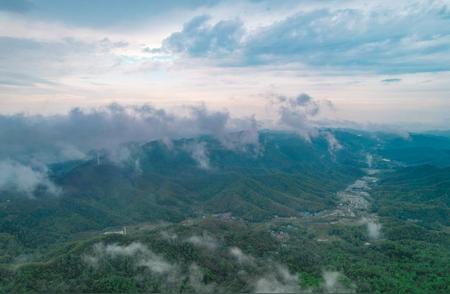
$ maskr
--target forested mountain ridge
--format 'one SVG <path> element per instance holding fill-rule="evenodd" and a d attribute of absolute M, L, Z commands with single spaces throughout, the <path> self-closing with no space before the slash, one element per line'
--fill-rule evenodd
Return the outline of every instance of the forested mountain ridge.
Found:
<path fill-rule="evenodd" d="M 52 179 L 64 192 L 59 196 L 48 195 L 43 192 L 32 198 L 16 195 L 14 191 L 2 193 L 1 200 L 4 207 L 1 225 L 3 231 L 15 235 L 29 245 L 36 239 L 41 245 L 66 237 L 71 233 L 110 226 L 147 221 L 180 221 L 187 217 L 198 216 L 207 213 L 229 213 L 253 221 L 268 219 L 275 215 L 292 216 L 305 211 L 318 211 L 334 205 L 333 194 L 351 181 L 360 173 L 354 165 L 361 157 L 345 151 L 335 155 L 329 152 L 323 138 L 309 144 L 296 135 L 266 133 L 261 135 L 262 150 L 244 151 L 228 150 L 215 140 L 207 137 L 196 139 L 174 141 L 170 147 L 158 140 L 141 146 L 133 146 L 132 153 L 124 162 L 113 162 L 104 155 L 85 161 L 54 164 L 52 168 Z M 192 157 L 187 146 L 204 146 L 208 149 L 208 167 L 200 167 L 198 162 Z M 36 238 L 40 231 L 44 236 Z"/>
<path fill-rule="evenodd" d="M 170 142 L 156 141 L 128 146 L 125 160 L 118 160 L 101 151 L 93 152 L 91 159 L 58 163 L 50 166 L 51 179 L 63 192 L 53 196 L 42 187 L 31 198 L 12 190 L 0 193 L 0 290 L 4 292 L 18 291 L 107 292 L 251 292 L 255 291 L 298 292 L 304 291 L 333 292 L 447 292 L 449 283 L 448 270 L 450 235 L 448 229 L 449 168 L 431 164 L 441 159 L 441 153 L 427 154 L 413 162 L 388 157 L 386 151 L 395 149 L 397 155 L 413 146 L 427 144 L 422 137 L 413 135 L 407 138 L 348 130 L 336 130 L 332 132 L 340 146 L 332 150 L 323 135 L 308 142 L 295 134 L 268 132 L 259 133 L 259 145 L 236 149 L 227 148 L 216 139 L 207 136 Z M 127 235 L 119 234 L 126 225 Z M 105 236 L 105 231 L 116 232 Z M 422 161 L 429 165 L 416 165 Z"/>

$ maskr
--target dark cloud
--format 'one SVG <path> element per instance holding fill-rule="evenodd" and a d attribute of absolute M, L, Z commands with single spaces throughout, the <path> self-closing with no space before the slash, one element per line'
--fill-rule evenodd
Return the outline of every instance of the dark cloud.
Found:
<path fill-rule="evenodd" d="M 162 49 L 165 50 L 178 53 L 186 53 L 193 56 L 221 56 L 225 54 L 229 54 L 239 46 L 242 37 L 244 33 L 243 24 L 237 20 L 229 20 L 217 22 L 213 25 L 208 23 L 209 17 L 204 15 L 194 18 L 183 26 L 182 31 L 174 33 L 163 41 Z"/>

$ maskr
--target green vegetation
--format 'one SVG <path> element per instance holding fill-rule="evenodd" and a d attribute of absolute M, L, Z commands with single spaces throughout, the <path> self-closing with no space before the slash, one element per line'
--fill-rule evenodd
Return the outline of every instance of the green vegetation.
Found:
<path fill-rule="evenodd" d="M 99 166 L 96 161 L 74 162 L 52 166 L 53 178 L 66 194 L 56 197 L 42 193 L 31 199 L 12 191 L 0 193 L 0 293 L 24 292 L 249 292 L 257 290 L 268 291 L 268 285 L 287 292 L 312 291 L 391 293 L 450 293 L 450 237 L 449 222 L 450 168 L 429 165 L 411 166 L 381 160 L 383 151 L 376 140 L 369 136 L 344 131 L 335 133 L 344 148 L 335 154 L 329 153 L 325 142 L 318 140 L 309 144 L 292 135 L 268 133 L 261 134 L 264 152 L 257 156 L 253 153 L 226 150 L 209 138 L 202 138 L 209 145 L 211 170 L 202 170 L 182 148 L 191 140 L 178 140 L 170 150 L 161 143 L 153 142 L 136 149 L 134 155 L 139 159 L 140 169 L 136 170 L 133 164 L 115 165 L 103 159 Z M 374 154 L 373 169 L 384 169 L 377 174 L 378 180 L 370 191 L 371 205 L 367 215 L 376 215 L 381 227 L 381 234 L 375 238 L 369 234 L 367 223 L 353 217 L 336 215 L 339 200 L 335 193 L 344 189 L 363 175 L 368 151 Z M 114 230 L 127 225 L 127 235 L 103 234 L 104 230 Z M 392 147 L 394 139 L 387 137 L 385 146 Z"/>

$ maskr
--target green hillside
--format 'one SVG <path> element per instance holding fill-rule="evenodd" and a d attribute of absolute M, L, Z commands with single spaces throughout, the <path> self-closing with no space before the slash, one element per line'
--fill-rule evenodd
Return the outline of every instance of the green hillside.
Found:
<path fill-rule="evenodd" d="M 64 191 L 59 196 L 51 195 L 44 188 L 37 190 L 33 199 L 14 190 L 0 192 L 0 292 L 270 292 L 314 292 L 445 293 L 449 291 L 450 232 L 449 227 L 450 169 L 444 163 L 423 165 L 416 163 L 440 161 L 441 153 L 426 153 L 412 160 L 403 160 L 400 155 L 411 147 L 411 141 L 389 135 L 367 133 L 349 130 L 334 130 L 334 134 L 343 148 L 332 151 L 322 135 L 308 142 L 293 134 L 278 132 L 260 132 L 260 146 L 237 150 L 227 149 L 217 140 L 208 136 L 174 141 L 170 146 L 160 141 L 128 145 L 129 157 L 119 162 L 113 160 L 104 152 L 96 150 L 90 160 L 56 163 L 50 167 L 51 179 Z M 200 143 L 207 152 L 208 166 L 201 166 L 189 148 Z M 420 137 L 421 147 L 435 148 L 438 138 Z M 125 225 L 128 234 L 103 234 L 121 230 Z"/>

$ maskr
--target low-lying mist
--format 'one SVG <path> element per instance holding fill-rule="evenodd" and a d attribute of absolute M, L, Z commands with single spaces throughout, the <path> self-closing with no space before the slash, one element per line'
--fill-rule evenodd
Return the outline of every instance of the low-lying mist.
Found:
<path fill-rule="evenodd" d="M 170 148 L 172 140 L 183 138 L 193 138 L 204 135 L 212 136 L 226 149 L 238 152 L 247 152 L 249 145 L 252 150 L 261 151 L 258 132 L 262 129 L 284 130 L 294 132 L 307 142 L 318 136 L 324 136 L 328 143 L 330 152 L 342 147 L 330 131 L 321 131 L 315 118 L 323 107 L 333 107 L 328 101 L 318 101 L 306 94 L 301 94 L 296 97 L 276 96 L 269 97 L 268 104 L 277 116 L 277 120 L 269 125 L 258 120 L 254 117 L 233 117 L 227 110 L 219 111 L 211 111 L 203 105 L 197 106 L 186 106 L 183 115 L 149 105 L 129 106 L 114 104 L 96 108 L 75 108 L 65 114 L 51 115 L 30 115 L 26 114 L 0 115 L 0 190 L 14 189 L 31 196 L 38 187 L 45 187 L 49 193 L 57 195 L 62 191 L 49 180 L 47 164 L 73 160 L 85 160 L 93 158 L 100 152 L 105 153 L 111 162 L 120 163 L 128 160 L 131 154 L 128 144 L 141 144 L 159 139 Z M 208 149 L 202 142 L 194 142 L 183 147 L 202 169 L 209 169 Z"/>

